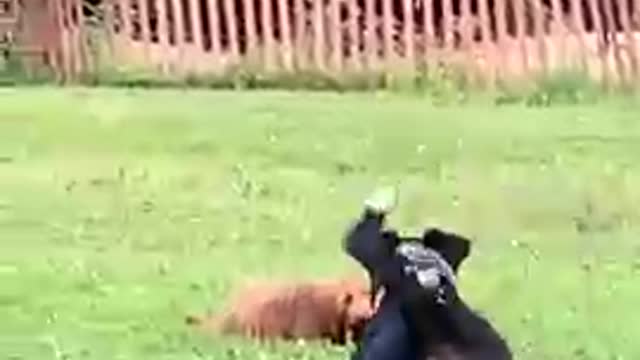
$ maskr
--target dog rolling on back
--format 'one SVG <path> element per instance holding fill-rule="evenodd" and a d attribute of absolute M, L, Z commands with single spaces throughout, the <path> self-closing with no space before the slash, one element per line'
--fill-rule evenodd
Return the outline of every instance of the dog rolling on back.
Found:
<path fill-rule="evenodd" d="M 421 238 L 400 238 L 395 232 L 383 229 L 385 214 L 366 210 L 345 237 L 345 250 L 368 271 L 375 286 L 384 286 L 385 294 L 376 315 L 372 320 L 351 360 L 512 360 L 512 354 L 507 343 L 488 320 L 470 308 L 459 294 L 456 283 L 458 268 L 471 253 L 471 241 L 465 237 L 437 229 L 426 229 Z M 384 315 L 400 313 L 407 332 L 398 331 L 399 337 L 394 333 L 398 317 Z"/>

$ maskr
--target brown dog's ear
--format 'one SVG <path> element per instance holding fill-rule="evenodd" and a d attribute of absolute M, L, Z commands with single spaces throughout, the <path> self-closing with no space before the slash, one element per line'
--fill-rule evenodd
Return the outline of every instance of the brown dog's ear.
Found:
<path fill-rule="evenodd" d="M 423 233 L 422 242 L 424 246 L 431 248 L 439 252 L 445 259 L 453 269 L 455 273 L 464 260 L 470 255 L 471 249 L 471 241 L 465 237 L 452 233 L 445 232 L 439 229 L 428 229 Z"/>
<path fill-rule="evenodd" d="M 353 294 L 348 291 L 345 291 L 340 294 L 338 298 L 338 305 L 340 309 L 347 310 L 352 303 L 354 299 L 354 298 Z"/>

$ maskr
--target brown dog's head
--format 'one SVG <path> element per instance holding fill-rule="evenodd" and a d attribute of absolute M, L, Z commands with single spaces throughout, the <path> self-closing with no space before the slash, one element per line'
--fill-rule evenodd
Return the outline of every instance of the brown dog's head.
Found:
<path fill-rule="evenodd" d="M 372 317 L 376 309 L 372 307 L 370 299 L 371 299 L 370 290 L 360 281 L 352 281 L 348 280 L 341 282 L 340 291 L 338 299 L 338 306 L 342 311 L 344 318 L 345 334 L 347 339 L 356 342 L 360 339 L 368 322 Z"/>

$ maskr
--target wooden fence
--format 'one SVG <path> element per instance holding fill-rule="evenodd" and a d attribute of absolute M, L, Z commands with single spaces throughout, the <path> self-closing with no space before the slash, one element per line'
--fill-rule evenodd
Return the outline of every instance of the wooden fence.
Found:
<path fill-rule="evenodd" d="M 24 12 L 46 12 L 47 17 L 39 20 L 40 28 L 53 29 L 57 35 L 30 39 L 45 48 L 52 66 L 67 77 L 95 70 L 99 57 L 110 64 L 144 67 L 168 74 L 223 72 L 235 66 L 249 66 L 256 71 L 277 72 L 320 71 L 336 75 L 366 72 L 402 72 L 408 74 L 441 65 L 455 65 L 473 79 L 493 83 L 500 79 L 525 78 L 562 69 L 587 71 L 594 78 L 607 84 L 614 83 L 638 84 L 638 44 L 640 25 L 640 0 L 22 0 Z M 104 60 L 104 52 L 91 51 L 90 40 L 108 50 L 108 59 Z"/>

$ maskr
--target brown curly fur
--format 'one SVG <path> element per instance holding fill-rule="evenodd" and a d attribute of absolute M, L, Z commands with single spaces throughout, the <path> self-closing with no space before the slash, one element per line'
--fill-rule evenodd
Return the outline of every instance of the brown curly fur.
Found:
<path fill-rule="evenodd" d="M 373 315 L 368 287 L 361 281 L 347 279 L 335 281 L 321 281 L 292 284 L 255 284 L 245 287 L 233 297 L 228 309 L 220 315 L 188 316 L 186 320 L 188 324 L 227 335 L 239 335 L 262 340 L 279 338 L 286 340 L 328 340 L 335 344 L 342 344 L 359 339 L 366 323 Z"/>

